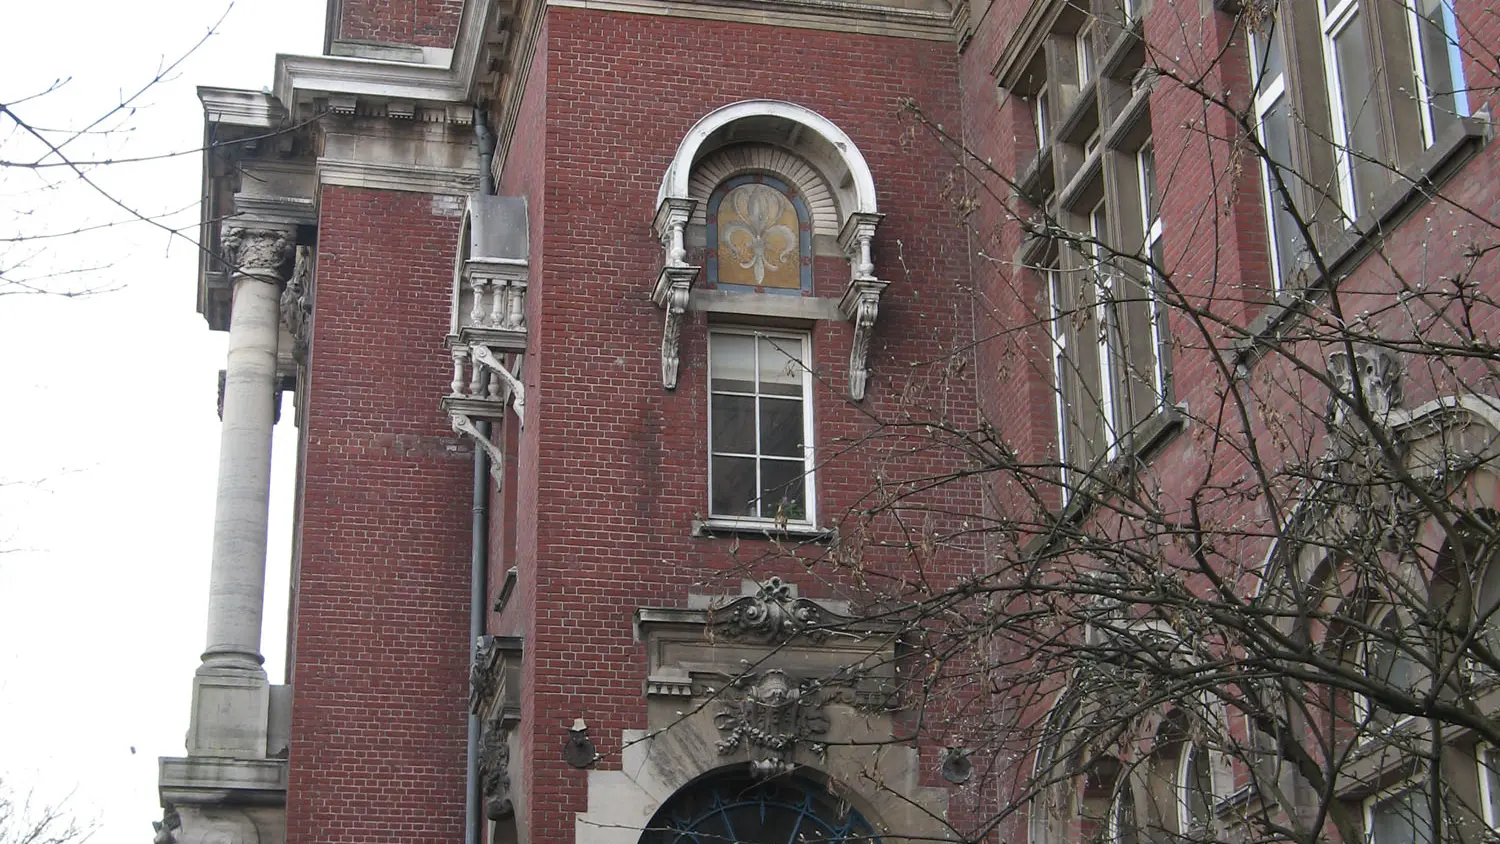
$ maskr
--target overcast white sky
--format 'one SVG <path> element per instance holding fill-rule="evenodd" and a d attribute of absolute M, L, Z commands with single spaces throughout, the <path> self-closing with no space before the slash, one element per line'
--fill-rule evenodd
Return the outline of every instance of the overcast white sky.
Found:
<path fill-rule="evenodd" d="M 0 295 L 0 776 L 8 786 L 52 801 L 66 796 L 69 809 L 100 824 L 95 842 L 149 842 L 151 820 L 161 818 L 156 795 L 157 756 L 183 754 L 192 673 L 202 648 L 219 431 L 215 410 L 215 375 L 224 363 L 224 335 L 210 332 L 194 307 L 195 259 L 193 245 L 138 223 L 48 242 L 0 246 L 0 268 L 25 257 L 34 271 L 105 265 L 105 269 L 58 286 L 108 285 L 119 290 L 84 299 Z M 101 114 L 200 38 L 228 6 L 214 0 L 63 0 L 32 2 L 4 2 L 5 50 L 0 55 L 0 104 L 68 78 L 62 90 L 14 109 L 30 122 L 49 127 L 77 126 Z M 149 91 L 123 133 L 70 146 L 75 155 L 139 156 L 196 148 L 202 141 L 202 117 L 194 86 L 205 84 L 259 89 L 271 85 L 274 52 L 318 53 L 325 5 L 316 0 L 237 0 L 216 35 L 170 80 Z M 122 219 L 123 213 L 73 179 L 0 168 L 0 239 L 22 232 L 57 231 Z M 92 174 L 116 197 L 149 214 L 182 209 L 170 222 L 178 227 L 196 220 L 202 158 L 194 153 L 154 164 L 115 165 Z M 291 461 L 279 458 L 272 518 L 271 583 L 263 648 L 273 683 L 283 675 Z M 0 116 L 0 159 L 18 158 L 27 150 Z M 277 440 L 278 457 L 289 457 L 293 446 L 290 401 Z"/>

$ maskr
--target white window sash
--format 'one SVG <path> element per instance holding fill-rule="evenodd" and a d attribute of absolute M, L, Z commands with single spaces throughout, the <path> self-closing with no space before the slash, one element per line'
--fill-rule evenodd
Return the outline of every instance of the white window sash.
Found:
<path fill-rule="evenodd" d="M 1157 287 L 1158 276 L 1155 269 L 1148 264 L 1145 285 L 1150 333 L 1153 388 L 1158 407 L 1166 400 L 1165 389 L 1166 376 L 1162 351 L 1163 339 L 1161 321 L 1165 316 L 1161 313 Z M 1164 232 L 1164 225 L 1159 213 L 1153 218 L 1151 214 L 1151 188 L 1146 179 L 1145 154 L 1150 147 L 1143 147 L 1137 154 L 1137 170 L 1142 220 L 1146 221 L 1146 235 L 1144 243 L 1144 257 L 1148 262 L 1152 260 L 1154 249 L 1161 240 Z"/>
<path fill-rule="evenodd" d="M 1059 270 L 1055 267 L 1048 267 L 1044 271 L 1048 286 L 1049 314 L 1048 326 L 1052 347 L 1051 361 L 1054 384 L 1054 411 L 1059 459 L 1059 475 L 1062 491 L 1062 503 L 1065 507 L 1070 499 L 1069 443 L 1068 432 L 1068 412 L 1064 388 L 1064 381 L 1067 365 L 1067 340 L 1064 320 L 1065 316 L 1061 301 L 1062 283 Z"/>
<path fill-rule="evenodd" d="M 1104 233 L 1098 225 L 1099 215 L 1105 206 L 1102 202 L 1089 213 L 1089 232 L 1091 240 L 1088 251 L 1089 271 L 1093 278 L 1095 287 L 1095 316 L 1098 329 L 1097 351 L 1099 380 L 1098 396 L 1102 418 L 1106 460 L 1114 460 L 1118 453 L 1118 434 L 1115 410 L 1115 361 L 1112 352 L 1112 336 L 1117 330 L 1114 300 L 1114 278 L 1104 265 Z"/>
<path fill-rule="evenodd" d="M 799 375 L 802 387 L 803 425 L 803 497 L 805 504 L 805 518 L 788 520 L 789 525 L 812 526 L 817 524 L 814 472 L 814 427 L 813 417 L 810 336 L 804 333 L 759 331 L 752 329 L 717 327 L 710 330 L 709 347 L 710 362 L 707 370 L 709 391 L 708 412 L 708 438 L 707 471 L 710 521 L 716 524 L 761 528 L 778 523 L 775 518 L 762 516 L 756 517 L 715 514 L 712 509 L 714 456 L 753 458 L 756 466 L 754 493 L 757 497 L 757 509 L 763 509 L 764 504 L 758 500 L 763 487 L 760 464 L 763 458 L 787 463 L 795 460 L 761 456 L 759 339 L 764 338 L 776 343 L 797 344 L 802 365 Z M 713 390 L 712 361 L 713 337 L 717 335 L 737 335 L 755 338 L 755 421 L 754 440 L 756 451 L 753 455 L 715 449 L 712 441 L 713 419 L 713 396 L 716 392 L 724 394 L 747 395 L 743 393 Z"/>
<path fill-rule="evenodd" d="M 1408 11 L 1409 36 L 1411 44 L 1423 133 L 1424 146 L 1430 147 L 1436 142 L 1433 113 L 1434 103 L 1430 84 L 1427 78 L 1425 57 L 1422 36 L 1422 28 L 1425 23 L 1418 6 L 1420 0 L 1406 0 Z M 1453 92 L 1455 108 L 1459 117 L 1469 117 L 1467 90 L 1461 52 L 1458 45 L 1456 16 L 1452 0 L 1439 0 L 1443 21 L 1443 30 L 1447 43 L 1447 59 L 1453 78 Z"/>
<path fill-rule="evenodd" d="M 1281 267 L 1280 239 L 1291 235 L 1279 230 L 1276 211 L 1280 200 L 1276 187 L 1272 164 L 1268 154 L 1260 158 L 1261 187 L 1270 255 L 1272 291 L 1279 294 L 1283 287 L 1283 272 L 1286 268 Z M 1254 101 L 1256 133 L 1262 149 L 1270 150 L 1264 127 L 1267 115 L 1274 109 L 1286 94 L 1285 71 L 1275 76 L 1256 96 Z M 1274 28 L 1263 36 L 1252 40 L 1252 78 L 1257 84 L 1261 81 L 1261 38 L 1275 38 L 1280 37 Z M 1284 166 L 1291 162 L 1278 162 Z"/>
<path fill-rule="evenodd" d="M 1336 40 L 1350 24 L 1364 26 L 1364 21 L 1359 18 L 1359 0 L 1339 0 L 1331 10 L 1323 11 L 1324 0 L 1314 0 L 1320 12 L 1321 45 L 1324 58 L 1325 86 L 1328 93 L 1339 182 L 1340 203 L 1346 219 L 1346 225 L 1350 225 L 1358 216 L 1357 198 L 1355 194 L 1351 130 L 1345 119 L 1345 106 L 1342 89 L 1343 69 L 1339 64 L 1336 49 Z"/>

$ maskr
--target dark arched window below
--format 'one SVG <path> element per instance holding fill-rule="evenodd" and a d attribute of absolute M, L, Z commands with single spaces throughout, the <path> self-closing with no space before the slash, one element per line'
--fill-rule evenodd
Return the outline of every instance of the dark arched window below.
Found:
<path fill-rule="evenodd" d="M 781 778 L 758 782 L 742 776 L 724 776 L 707 779 L 678 792 L 658 810 L 641 839 L 641 844 L 808 844 L 879 844 L 880 840 L 860 813 L 812 782 L 796 778 Z"/>

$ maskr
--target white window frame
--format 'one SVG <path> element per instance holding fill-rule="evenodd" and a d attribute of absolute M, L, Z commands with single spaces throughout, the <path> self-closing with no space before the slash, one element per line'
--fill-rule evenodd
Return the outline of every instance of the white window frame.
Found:
<path fill-rule="evenodd" d="M 1410 792 L 1417 791 L 1421 788 L 1422 783 L 1408 780 L 1393 787 L 1377 793 L 1365 799 L 1362 805 L 1362 817 L 1365 827 L 1365 844 L 1389 844 L 1389 842 L 1380 842 L 1375 839 L 1374 830 L 1374 818 L 1375 808 L 1380 805 L 1389 802 Z M 1431 825 L 1432 820 L 1430 817 L 1427 839 L 1427 844 L 1437 844 L 1433 839 Z M 1426 794 L 1421 794 L 1422 799 L 1426 802 Z"/>
<path fill-rule="evenodd" d="M 1050 143 L 1049 106 L 1047 89 L 1044 85 L 1033 98 L 1031 111 L 1034 128 L 1037 136 L 1037 147 L 1038 151 L 1045 149 Z"/>
<path fill-rule="evenodd" d="M 1409 33 L 1422 124 L 1424 147 L 1431 147 L 1436 141 L 1432 112 L 1433 106 L 1431 91 L 1426 75 L 1421 28 L 1425 21 L 1418 8 L 1419 0 L 1407 0 Z M 1470 115 L 1462 53 L 1459 46 L 1456 14 L 1452 0 L 1438 0 L 1442 10 L 1443 31 L 1448 43 L 1448 63 L 1454 78 L 1454 97 L 1455 109 L 1459 117 L 1466 117 Z"/>
<path fill-rule="evenodd" d="M 1341 79 L 1343 69 L 1339 66 L 1335 40 L 1351 25 L 1365 26 L 1361 16 L 1360 0 L 1310 0 L 1318 11 L 1326 90 L 1328 95 L 1337 170 L 1339 177 L 1339 198 L 1348 226 L 1360 215 L 1355 192 L 1351 129 L 1346 123 Z M 1333 8 L 1324 8 L 1330 2 Z"/>
<path fill-rule="evenodd" d="M 1487 826 L 1494 831 L 1500 831 L 1500 813 L 1496 812 L 1494 802 L 1500 790 L 1500 750 L 1487 743 L 1480 743 L 1474 748 L 1478 770 L 1479 792 L 1483 818 Z M 1495 764 L 1486 764 L 1486 757 L 1490 754 L 1495 754 Z"/>
<path fill-rule="evenodd" d="M 1102 199 L 1088 212 L 1089 245 L 1085 255 L 1089 263 L 1088 269 L 1095 287 L 1095 316 L 1098 335 L 1097 341 L 1098 373 L 1098 397 L 1102 419 L 1106 461 L 1113 461 L 1119 453 L 1118 423 L 1115 411 L 1115 358 L 1113 352 L 1112 335 L 1118 333 L 1117 316 L 1114 305 L 1114 278 L 1106 264 L 1104 240 L 1107 234 L 1099 225 L 1100 214 L 1104 215 L 1106 227 L 1109 213 L 1106 200 Z"/>
<path fill-rule="evenodd" d="M 1069 366 L 1065 311 L 1061 299 L 1063 288 L 1062 272 L 1054 263 L 1042 269 L 1048 288 L 1048 299 L 1049 309 L 1048 328 L 1052 346 L 1051 362 L 1054 388 L 1054 413 L 1057 431 L 1057 440 L 1059 459 L 1059 477 L 1062 493 L 1062 505 L 1067 506 L 1071 496 L 1069 460 L 1070 456 L 1068 431 L 1069 423 L 1067 402 L 1065 392 L 1065 377 Z"/>
<path fill-rule="evenodd" d="M 1150 333 L 1153 386 L 1158 409 L 1166 400 L 1166 378 L 1161 320 L 1166 317 L 1161 311 L 1157 288 L 1158 277 L 1155 269 L 1148 263 L 1146 267 L 1145 285 Z M 1140 209 L 1145 231 L 1143 254 L 1146 261 L 1151 262 L 1155 247 L 1163 240 L 1164 228 L 1159 206 L 1155 218 L 1151 216 L 1151 186 L 1147 180 L 1145 164 L 1148 154 L 1152 163 L 1152 172 L 1155 172 L 1154 144 L 1148 141 L 1136 151 L 1137 180 L 1140 197 Z"/>
<path fill-rule="evenodd" d="M 1218 808 L 1223 778 L 1219 770 L 1222 765 L 1221 756 L 1206 746 L 1184 740 L 1179 756 L 1175 790 L 1178 813 L 1179 835 L 1190 836 L 1211 831 Z M 1201 754 L 1200 764 L 1207 765 L 1209 788 L 1207 796 L 1207 809 L 1210 816 L 1205 827 L 1195 828 L 1192 817 L 1190 790 L 1192 784 L 1188 777 L 1192 760 Z"/>
<path fill-rule="evenodd" d="M 1077 66 L 1077 77 L 1078 87 L 1080 91 L 1087 87 L 1094 79 L 1097 73 L 1096 58 L 1094 51 L 1093 32 L 1093 21 L 1091 16 L 1079 29 L 1075 36 L 1075 50 Z"/>
<path fill-rule="evenodd" d="M 813 528 L 817 523 L 814 463 L 815 450 L 811 366 L 812 343 L 810 333 L 792 330 L 771 330 L 740 326 L 714 325 L 709 328 L 708 347 L 709 364 L 706 369 L 708 391 L 707 432 L 707 508 L 709 524 L 715 527 L 765 529 L 784 525 L 801 528 Z M 803 367 L 801 374 L 803 411 L 803 470 L 805 518 L 781 521 L 773 517 L 761 517 L 722 515 L 713 512 L 713 466 L 715 450 L 712 440 L 713 422 L 713 338 L 717 335 L 732 335 L 749 336 L 756 339 L 756 400 L 755 455 L 728 453 L 732 456 L 750 457 L 756 461 L 757 495 L 761 487 L 759 480 L 760 467 L 759 372 L 759 339 L 800 344 Z"/>
<path fill-rule="evenodd" d="M 1280 294 L 1284 286 L 1284 268 L 1280 266 L 1280 238 L 1290 235 L 1279 231 L 1276 217 L 1277 203 L 1281 201 L 1278 196 L 1268 155 L 1260 157 L 1261 186 L 1270 254 L 1272 285 L 1273 292 Z M 1283 57 L 1283 70 L 1265 86 L 1265 90 L 1257 92 L 1254 103 L 1256 132 L 1261 148 L 1269 151 L 1269 145 L 1264 133 L 1266 117 L 1287 95 L 1286 85 L 1285 62 Z M 1280 37 L 1274 28 L 1268 33 L 1250 36 L 1252 79 L 1257 86 L 1261 80 L 1261 43 L 1263 39 Z"/>

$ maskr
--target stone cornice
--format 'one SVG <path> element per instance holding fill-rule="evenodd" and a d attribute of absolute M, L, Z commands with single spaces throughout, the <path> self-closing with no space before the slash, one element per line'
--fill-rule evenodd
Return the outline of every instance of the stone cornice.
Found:
<path fill-rule="evenodd" d="M 286 117 L 286 111 L 278 101 L 266 92 L 203 86 L 199 86 L 196 91 L 204 109 L 206 123 L 236 126 L 267 130 L 280 129 Z"/>
<path fill-rule="evenodd" d="M 493 3 L 479 0 L 465 2 L 451 60 L 446 66 L 330 56 L 277 55 L 274 91 L 277 100 L 291 108 L 301 103 L 300 98 L 322 94 L 341 94 L 372 97 L 390 100 L 461 104 L 472 102 L 475 76 L 484 42 L 484 33 Z"/>
<path fill-rule="evenodd" d="M 946 41 L 954 40 L 954 16 L 951 10 L 913 9 L 835 0 L 701 0 L 697 2 L 676 2 L 672 0 L 546 0 L 550 6 L 761 24 L 828 31 Z"/>
<path fill-rule="evenodd" d="M 413 164 L 395 164 L 324 158 L 319 158 L 317 166 L 319 183 L 323 185 L 336 185 L 374 189 L 408 191 L 423 193 L 462 196 L 475 192 L 478 187 L 478 172 L 472 169 L 456 169 L 418 166 Z"/>

